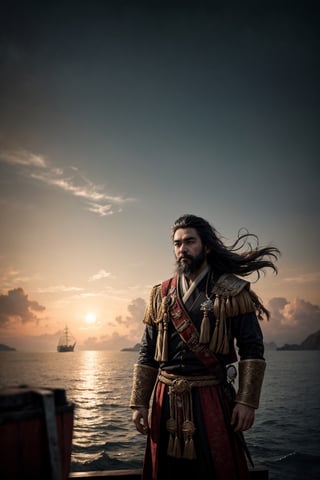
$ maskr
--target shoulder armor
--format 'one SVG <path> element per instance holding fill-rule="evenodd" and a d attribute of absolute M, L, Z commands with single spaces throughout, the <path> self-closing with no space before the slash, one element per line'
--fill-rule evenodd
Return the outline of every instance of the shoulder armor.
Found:
<path fill-rule="evenodd" d="M 212 292 L 216 296 L 214 302 L 214 311 L 217 318 L 221 317 L 222 312 L 228 317 L 236 316 L 243 313 L 254 312 L 256 308 L 255 306 L 254 295 L 250 288 L 250 283 L 247 281 L 240 278 L 233 274 L 223 274 L 213 287 Z"/>
<path fill-rule="evenodd" d="M 215 293 L 216 295 L 226 297 L 235 296 L 245 289 L 250 289 L 250 284 L 249 282 L 238 277 L 233 274 L 222 274 L 219 278 L 213 288 L 212 293 Z"/>
<path fill-rule="evenodd" d="M 146 308 L 143 321 L 144 323 L 151 324 L 156 321 L 158 315 L 159 309 L 161 306 L 161 284 L 158 284 L 153 286 L 150 293 L 149 302 Z"/>

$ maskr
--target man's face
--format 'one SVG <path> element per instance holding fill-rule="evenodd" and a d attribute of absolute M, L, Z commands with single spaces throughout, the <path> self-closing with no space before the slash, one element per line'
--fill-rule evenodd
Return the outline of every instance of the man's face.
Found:
<path fill-rule="evenodd" d="M 193 228 L 181 228 L 176 231 L 173 239 L 174 251 L 177 263 L 178 271 L 179 273 L 183 273 L 187 276 L 199 273 L 206 264 L 207 249 L 203 247 L 201 239 L 197 232 L 197 230 Z"/>

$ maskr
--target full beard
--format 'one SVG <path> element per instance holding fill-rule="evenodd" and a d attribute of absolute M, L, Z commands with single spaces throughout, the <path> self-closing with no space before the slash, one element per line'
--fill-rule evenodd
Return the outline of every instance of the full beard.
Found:
<path fill-rule="evenodd" d="M 185 254 L 177 259 L 177 273 L 179 274 L 183 274 L 188 277 L 189 275 L 198 271 L 202 266 L 206 258 L 206 255 L 204 247 L 201 252 L 196 256 L 194 257 L 188 254 Z M 185 262 L 181 261 L 188 258 L 189 262 Z"/>

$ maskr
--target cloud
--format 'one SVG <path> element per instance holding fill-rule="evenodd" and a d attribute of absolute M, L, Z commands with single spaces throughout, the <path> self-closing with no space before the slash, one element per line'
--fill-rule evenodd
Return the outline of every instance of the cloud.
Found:
<path fill-rule="evenodd" d="M 112 205 L 108 204 L 106 205 L 101 205 L 97 203 L 89 203 L 89 205 L 87 208 L 87 210 L 93 213 L 95 213 L 101 216 L 113 215 L 114 213 L 114 211 L 112 209 Z"/>
<path fill-rule="evenodd" d="M 86 209 L 91 212 L 103 217 L 109 215 L 122 211 L 121 205 L 135 200 L 134 198 L 126 197 L 119 195 L 111 195 L 106 192 L 104 185 L 98 185 L 94 183 L 80 172 L 78 168 L 74 166 L 63 168 L 52 167 L 47 159 L 40 155 L 36 155 L 26 151 L 23 150 L 14 152 L 0 152 L 0 160 L 14 166 L 22 166 L 27 167 L 28 171 L 23 173 L 34 179 L 47 185 L 63 191 L 86 202 Z M 117 206 L 116 210 L 113 208 Z"/>
<path fill-rule="evenodd" d="M 20 320 L 23 324 L 28 322 L 37 321 L 40 319 L 33 312 L 41 312 L 45 310 L 45 307 L 39 304 L 38 302 L 29 300 L 27 295 L 22 288 L 17 288 L 9 291 L 8 290 L 8 294 L 0 295 L 0 327 L 5 327 L 9 324 L 12 319 L 16 319 Z"/>
<path fill-rule="evenodd" d="M 104 284 L 102 289 L 98 288 L 95 290 L 92 288 L 91 292 L 87 290 L 84 292 L 73 295 L 70 299 L 79 299 L 89 297 L 100 297 L 105 299 L 108 301 L 112 300 L 114 301 L 118 301 L 122 303 L 131 301 L 129 296 L 128 298 L 128 288 L 116 288 L 113 286 L 108 284 Z"/>
<path fill-rule="evenodd" d="M 135 331 L 136 329 L 141 330 L 141 326 L 146 306 L 146 301 L 142 298 L 136 298 L 127 306 L 130 315 L 125 317 L 119 316 L 115 318 L 117 324 L 125 326 L 131 330 L 131 331 Z"/>
<path fill-rule="evenodd" d="M 106 278 L 110 276 L 111 274 L 110 272 L 106 272 L 104 269 L 100 269 L 97 273 L 93 275 L 89 278 L 89 282 L 91 282 L 99 280 L 103 278 Z"/>
<path fill-rule="evenodd" d="M 8 290 L 14 288 L 23 283 L 26 283 L 38 279 L 37 275 L 30 276 L 24 274 L 18 270 L 9 266 L 5 266 L 1 265 L 1 277 L 2 289 Z"/>
<path fill-rule="evenodd" d="M 278 344 L 289 343 L 300 343 L 310 334 L 315 332 L 320 329 L 320 306 L 311 303 L 305 300 L 299 298 L 289 301 L 285 298 L 281 297 L 275 297 L 270 300 L 267 306 L 271 314 L 271 318 L 269 322 L 263 322 L 262 326 L 264 331 L 265 336 L 268 341 L 273 340 Z"/>
<path fill-rule="evenodd" d="M 47 293 L 74 292 L 83 291 L 83 288 L 70 286 L 71 287 L 68 287 L 62 284 L 63 285 L 58 285 L 41 288 L 38 288 L 37 291 L 39 293 Z"/>
<path fill-rule="evenodd" d="M 89 337 L 81 344 L 80 349 L 83 350 L 119 350 L 127 346 L 132 346 L 132 340 L 126 335 L 121 335 L 117 332 L 113 332 L 112 334 L 108 335 L 104 335 L 100 337 Z"/>
<path fill-rule="evenodd" d="M 24 150 L 20 150 L 13 152 L 0 152 L 0 160 L 9 164 L 14 165 L 22 165 L 32 167 L 45 168 L 47 165 L 45 158 L 42 156 L 33 154 Z"/>

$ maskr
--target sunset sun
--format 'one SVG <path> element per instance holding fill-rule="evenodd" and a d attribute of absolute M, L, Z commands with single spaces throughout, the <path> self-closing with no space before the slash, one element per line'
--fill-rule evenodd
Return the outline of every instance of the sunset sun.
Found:
<path fill-rule="evenodd" d="M 96 322 L 96 314 L 92 312 L 90 312 L 86 314 L 85 319 L 86 323 L 89 325 L 94 325 Z"/>

